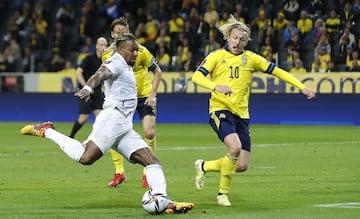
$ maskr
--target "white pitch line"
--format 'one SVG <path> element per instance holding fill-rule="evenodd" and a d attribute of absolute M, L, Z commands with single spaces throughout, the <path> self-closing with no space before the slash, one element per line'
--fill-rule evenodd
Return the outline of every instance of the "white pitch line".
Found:
<path fill-rule="evenodd" d="M 360 208 L 360 202 L 351 202 L 347 203 L 341 203 L 325 204 L 318 204 L 314 205 L 314 207 L 318 207 L 331 208 Z"/>
<path fill-rule="evenodd" d="M 314 145 L 323 145 L 342 144 L 340 145 L 349 144 L 360 144 L 360 141 L 346 141 L 344 142 L 307 142 L 291 143 L 269 144 L 253 144 L 252 147 L 276 147 L 293 146 Z M 222 146 L 174 146 L 176 147 L 170 146 L 161 146 L 157 148 L 157 150 L 164 151 L 175 151 L 196 150 L 210 150 L 221 149 L 225 149 L 225 146 L 221 145 Z M 17 156 L 25 156 L 38 155 L 36 156 L 55 154 L 62 153 L 60 152 L 32 152 L 28 151 L 30 152 L 18 153 L 0 153 L 0 157 Z"/>

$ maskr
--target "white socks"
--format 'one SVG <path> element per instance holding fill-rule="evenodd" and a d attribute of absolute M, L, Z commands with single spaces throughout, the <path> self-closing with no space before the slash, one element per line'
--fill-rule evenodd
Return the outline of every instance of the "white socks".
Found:
<path fill-rule="evenodd" d="M 59 146 L 61 150 L 65 153 L 72 159 L 78 163 L 80 159 L 85 150 L 84 146 L 78 141 L 63 134 L 58 132 L 55 130 L 50 128 L 45 131 L 45 137 L 55 142 Z"/>
<path fill-rule="evenodd" d="M 166 182 L 165 178 L 161 165 L 157 164 L 154 164 L 146 166 L 146 177 L 150 188 L 155 189 L 165 195 L 167 195 L 166 186 Z"/>

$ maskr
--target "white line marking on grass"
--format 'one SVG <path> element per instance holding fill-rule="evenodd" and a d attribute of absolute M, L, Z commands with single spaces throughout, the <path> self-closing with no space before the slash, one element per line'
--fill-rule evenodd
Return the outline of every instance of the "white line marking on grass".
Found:
<path fill-rule="evenodd" d="M 347 203 L 341 203 L 325 204 L 318 204 L 314 205 L 314 207 L 318 207 L 331 208 L 360 208 L 360 202 L 351 202 Z"/>
<path fill-rule="evenodd" d="M 61 153 L 59 152 L 25 152 L 21 153 L 0 153 L 0 157 L 17 156 L 32 156 L 36 155 L 34 156 L 55 155 Z"/>
<path fill-rule="evenodd" d="M 295 143 L 291 143 L 269 144 L 253 144 L 252 147 L 274 147 L 278 146 L 280 147 L 289 146 L 293 146 L 314 145 L 323 145 L 342 144 L 340 145 L 349 144 L 360 144 L 360 141 L 347 141 L 345 142 L 311 142 Z M 156 150 L 167 151 L 175 151 L 196 150 L 208 150 L 221 149 L 225 149 L 225 148 L 224 144 L 220 146 L 174 146 L 176 147 L 170 146 L 161 146 Z M 12 153 L 1 153 L 0 151 L 0 157 L 17 156 L 43 155 L 47 155 L 51 154 L 55 155 L 61 152 L 34 152 Z"/>
<path fill-rule="evenodd" d="M 360 144 L 360 141 L 347 141 L 345 142 L 308 142 L 294 143 L 290 143 L 270 144 L 253 144 L 252 147 L 273 147 L 277 146 L 281 147 L 286 146 L 294 146 L 313 145 L 325 145 L 342 144 L 340 145 L 349 144 Z M 177 146 L 173 147 L 167 146 L 162 146 L 158 148 L 158 150 L 169 151 L 173 151 L 192 150 L 199 150 L 218 149 L 223 149 L 226 147 L 224 146 L 186 146 L 188 147 L 182 146 Z"/>

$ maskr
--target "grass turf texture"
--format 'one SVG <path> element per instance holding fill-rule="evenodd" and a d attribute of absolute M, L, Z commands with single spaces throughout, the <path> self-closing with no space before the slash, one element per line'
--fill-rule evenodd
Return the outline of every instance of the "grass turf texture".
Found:
<path fill-rule="evenodd" d="M 161 160 L 167 179 L 169 197 L 174 200 L 194 202 L 196 206 L 190 214 L 174 217 L 196 218 L 358 218 L 360 214 L 360 137 L 360 126 L 311 126 L 251 125 L 252 145 L 251 166 L 246 173 L 238 173 L 234 176 L 230 195 L 231 207 L 220 207 L 216 205 L 216 199 L 219 177 L 219 173 L 207 173 L 204 191 L 197 191 L 193 183 L 195 171 L 193 164 L 197 158 L 214 159 L 225 154 L 225 148 L 207 124 L 157 124 L 158 156 Z M 19 135 L 19 130 L 26 123 L 0 123 L 0 218 L 67 218 L 145 218 L 154 217 L 146 213 L 141 206 L 141 198 L 145 190 L 141 188 L 142 166 L 125 163 L 128 181 L 115 189 L 106 188 L 106 184 L 111 180 L 114 169 L 109 153 L 91 166 L 83 166 L 71 161 L 51 140 Z M 56 129 L 66 134 L 70 133 L 71 123 L 55 123 Z M 78 132 L 77 139 L 84 140 L 89 132 L 92 125 L 87 124 Z M 320 204 L 355 203 L 356 204 L 339 207 L 315 207 Z M 135 124 L 135 129 L 142 134 L 141 124 Z M 156 217 L 173 217 L 168 215 L 161 215 Z"/>

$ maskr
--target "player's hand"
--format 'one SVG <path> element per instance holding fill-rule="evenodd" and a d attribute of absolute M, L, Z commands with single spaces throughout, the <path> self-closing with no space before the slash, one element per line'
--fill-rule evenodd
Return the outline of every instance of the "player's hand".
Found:
<path fill-rule="evenodd" d="M 309 88 L 305 87 L 302 91 L 303 94 L 307 96 L 307 99 L 311 100 L 309 99 L 313 99 L 315 98 L 315 94 L 314 91 Z"/>
<path fill-rule="evenodd" d="M 215 88 L 216 91 L 223 93 L 226 95 L 229 95 L 233 93 L 233 92 L 229 86 L 225 85 L 217 85 Z"/>
<path fill-rule="evenodd" d="M 85 101 L 89 101 L 91 96 L 91 94 L 89 90 L 85 89 L 83 89 L 79 90 L 79 91 L 75 93 L 75 96 L 79 97 L 81 99 L 85 99 Z"/>
<path fill-rule="evenodd" d="M 155 107 L 157 102 L 157 97 L 155 96 L 151 96 L 147 97 L 145 101 L 145 105 L 147 105 L 151 107 Z"/>

